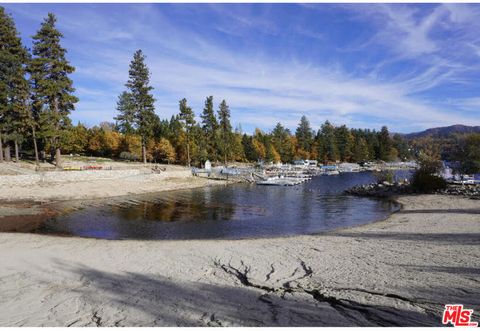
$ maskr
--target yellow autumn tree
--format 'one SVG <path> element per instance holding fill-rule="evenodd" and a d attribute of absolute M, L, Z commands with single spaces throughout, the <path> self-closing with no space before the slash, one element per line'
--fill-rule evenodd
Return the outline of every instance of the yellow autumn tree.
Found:
<path fill-rule="evenodd" d="M 164 138 L 161 138 L 159 142 L 155 144 L 152 150 L 152 154 L 155 161 L 159 161 L 168 163 L 169 164 L 175 162 L 176 156 L 175 150 L 170 141 Z"/>

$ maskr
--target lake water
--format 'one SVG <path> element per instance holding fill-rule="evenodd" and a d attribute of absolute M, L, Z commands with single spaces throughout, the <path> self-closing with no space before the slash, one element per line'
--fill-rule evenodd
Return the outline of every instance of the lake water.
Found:
<path fill-rule="evenodd" d="M 397 204 L 386 200 L 348 196 L 341 194 L 344 190 L 355 185 L 375 182 L 373 173 L 363 172 L 361 173 L 344 173 L 337 176 L 319 176 L 301 185 L 291 187 L 273 186 L 260 186 L 253 184 L 238 184 L 177 191 L 101 200 L 62 203 L 55 206 L 61 211 L 60 215 L 46 221 L 34 232 L 49 234 L 57 234 L 110 239 L 230 239 L 284 236 L 302 234 L 314 234 L 334 229 L 363 224 L 383 219 L 399 208 Z M 408 178 L 410 173 L 406 171 L 397 171 L 396 178 Z"/>

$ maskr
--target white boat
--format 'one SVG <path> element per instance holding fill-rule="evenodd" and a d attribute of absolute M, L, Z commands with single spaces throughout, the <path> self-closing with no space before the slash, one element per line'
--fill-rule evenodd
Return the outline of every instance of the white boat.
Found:
<path fill-rule="evenodd" d="M 333 175 L 338 175 L 341 173 L 337 170 L 332 170 L 334 171 L 329 171 L 325 172 L 325 174 L 330 176 Z"/>
<path fill-rule="evenodd" d="M 257 181 L 256 184 L 259 185 L 283 186 L 292 186 L 297 185 L 302 183 L 307 180 L 306 179 L 288 178 L 270 177 L 272 178 L 268 178 L 265 180 Z"/>

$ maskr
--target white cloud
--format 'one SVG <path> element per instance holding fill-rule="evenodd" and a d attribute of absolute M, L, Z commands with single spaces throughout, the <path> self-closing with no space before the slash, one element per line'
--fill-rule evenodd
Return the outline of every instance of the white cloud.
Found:
<path fill-rule="evenodd" d="M 200 113 L 206 96 L 213 95 L 217 104 L 225 98 L 231 106 L 234 124 L 271 128 L 279 120 L 291 128 L 296 126 L 301 115 L 306 114 L 315 128 L 327 119 L 335 123 L 359 127 L 377 127 L 388 123 L 392 130 L 410 131 L 409 127 L 417 129 L 450 124 L 463 123 L 480 125 L 479 111 L 472 111 L 461 114 L 450 111 L 450 106 L 459 106 L 458 102 L 439 106 L 440 102 L 423 99 L 416 94 L 460 77 L 466 68 L 437 54 L 442 47 L 430 35 L 433 28 L 447 17 L 452 20 L 466 22 L 469 16 L 461 11 L 453 12 L 449 7 L 439 6 L 426 15 L 419 15 L 411 7 L 379 5 L 367 10 L 364 5 L 359 8 L 383 21 L 387 20 L 386 28 L 375 37 L 396 50 L 398 56 L 408 58 L 436 54 L 423 61 L 431 64 L 397 75 L 394 79 L 384 80 L 375 75 L 356 77 L 338 67 L 293 61 L 280 61 L 273 55 L 252 56 L 252 52 L 237 53 L 223 47 L 197 32 L 178 25 L 154 6 L 134 6 L 137 15 L 103 17 L 87 6 L 75 11 L 62 10 L 62 21 L 71 23 L 68 34 L 72 39 L 67 42 L 72 46 L 70 54 L 75 54 L 76 82 L 80 99 L 74 118 L 83 118 L 93 124 L 114 117 L 117 97 L 127 79 L 129 62 L 135 49 L 143 49 L 152 73 L 152 82 L 157 100 L 157 112 L 165 119 L 177 112 L 178 100 L 186 96 L 196 113 Z M 237 29 L 268 28 L 271 33 L 277 32 L 275 26 L 261 18 L 244 17 L 227 12 L 227 19 L 234 19 Z M 103 31 L 97 37 L 88 38 L 91 31 Z M 85 43 L 74 44 L 79 39 L 89 42 L 90 47 L 85 48 Z M 92 82 L 102 85 L 99 93 L 92 86 Z M 464 103 L 462 109 L 477 105 Z M 297 30 L 297 33 L 312 34 L 306 30 Z M 92 23 L 87 27 L 80 27 L 86 22 Z"/>

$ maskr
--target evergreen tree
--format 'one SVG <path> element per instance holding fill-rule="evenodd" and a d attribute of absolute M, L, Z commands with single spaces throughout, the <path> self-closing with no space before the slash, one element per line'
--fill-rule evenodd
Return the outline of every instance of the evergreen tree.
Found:
<path fill-rule="evenodd" d="M 272 131 L 272 143 L 276 150 L 279 154 L 282 162 L 292 162 L 295 152 L 294 147 L 292 143 L 290 131 L 283 127 L 281 123 L 277 123 L 275 127 Z"/>
<path fill-rule="evenodd" d="M 221 144 L 221 148 L 224 159 L 226 165 L 230 152 L 230 148 L 232 140 L 232 127 L 230 121 L 230 111 L 228 106 L 225 100 L 223 100 L 220 105 L 218 113 L 219 121 L 219 127 Z"/>
<path fill-rule="evenodd" d="M 391 142 L 389 132 L 387 127 L 383 126 L 378 134 L 378 153 L 377 157 L 381 160 L 388 161 L 390 157 Z"/>
<path fill-rule="evenodd" d="M 353 161 L 358 162 L 364 162 L 369 159 L 368 151 L 368 147 L 365 139 L 358 135 L 355 138 L 355 144 L 353 148 Z"/>
<path fill-rule="evenodd" d="M 48 140 L 55 151 L 55 159 L 57 167 L 61 167 L 61 152 L 60 139 L 62 132 L 70 126 L 69 114 L 74 108 L 74 104 L 79 100 L 72 94 L 75 90 L 72 85 L 72 80 L 67 76 L 74 72 L 75 68 L 69 64 L 65 56 L 67 51 L 61 46 L 60 42 L 63 35 L 55 28 L 56 18 L 53 14 L 49 13 L 35 36 L 33 36 L 33 57 L 28 68 L 31 78 L 31 84 L 34 96 L 33 97 L 34 107 L 38 113 L 39 129 L 42 138 Z"/>
<path fill-rule="evenodd" d="M 238 126 L 235 130 L 232 141 L 232 149 L 233 159 L 236 161 L 244 161 L 245 159 L 245 154 L 242 142 L 242 133 L 241 126 Z"/>
<path fill-rule="evenodd" d="M 411 158 L 409 147 L 407 143 L 400 134 L 394 134 L 392 141 L 393 146 L 398 152 L 398 157 L 403 161 L 407 160 Z"/>
<path fill-rule="evenodd" d="M 117 111 L 120 113 L 114 119 L 119 131 L 125 134 L 132 134 L 136 131 L 134 130 L 135 122 L 135 112 L 134 103 L 132 97 L 130 93 L 124 91 L 119 95 L 117 103 Z"/>
<path fill-rule="evenodd" d="M 188 164 L 189 168 L 191 164 L 190 153 L 191 133 L 192 129 L 195 124 L 194 114 L 192 110 L 187 104 L 187 101 L 184 97 L 179 103 L 180 112 L 179 115 L 181 121 L 184 128 L 185 128 L 186 134 L 187 159 Z"/>
<path fill-rule="evenodd" d="M 218 128 L 219 128 L 217 119 L 214 112 L 213 105 L 213 96 L 206 97 L 205 105 L 203 111 L 201 115 L 202 123 L 202 128 L 204 132 L 205 137 L 205 141 L 207 153 L 212 159 L 216 157 L 218 146 L 218 144 L 216 140 Z"/>
<path fill-rule="evenodd" d="M 345 125 L 343 125 L 335 129 L 337 146 L 340 160 L 347 162 L 351 161 L 352 156 L 353 152 L 352 153 L 353 143 L 353 137 L 348 129 Z"/>
<path fill-rule="evenodd" d="M 125 85 L 127 89 L 119 98 L 119 104 L 116 106 L 120 113 L 117 119 L 127 129 L 132 129 L 141 137 L 142 153 L 142 159 L 145 164 L 147 161 L 147 144 L 149 139 L 153 136 L 155 128 L 160 122 L 154 111 L 154 104 L 155 100 L 151 92 L 154 88 L 150 86 L 150 73 L 148 68 L 145 63 L 145 57 L 141 50 L 137 50 L 134 54 L 133 60 L 131 61 L 129 71 L 129 79 Z"/>
<path fill-rule="evenodd" d="M 301 118 L 300 122 L 296 130 L 295 135 L 297 139 L 298 148 L 304 151 L 309 153 L 311 149 L 311 147 L 313 140 L 313 133 L 308 120 L 306 116 L 304 114 Z"/>
<path fill-rule="evenodd" d="M 19 144 L 23 141 L 30 130 L 32 125 L 32 118 L 30 112 L 28 101 L 29 97 L 29 87 L 28 82 L 25 77 L 26 65 L 29 59 L 29 55 L 27 51 L 23 46 L 19 37 L 13 20 L 11 16 L 6 14 L 4 8 L 0 6 L 0 162 L 3 162 L 3 142 L 13 141 L 15 149 L 15 157 L 18 162 L 19 158 Z M 7 148 L 8 154 L 8 160 L 10 157 L 9 148 Z"/>
<path fill-rule="evenodd" d="M 338 150 L 335 133 L 335 129 L 333 125 L 327 120 L 321 127 L 320 138 L 321 136 L 321 144 L 319 144 L 319 160 L 325 163 L 329 161 L 335 162 L 338 158 Z"/>
<path fill-rule="evenodd" d="M 242 146 L 245 154 L 245 158 L 249 161 L 258 161 L 258 157 L 255 151 L 254 145 L 253 144 L 253 140 L 252 136 L 248 136 L 247 134 L 243 134 L 242 137 Z"/>

